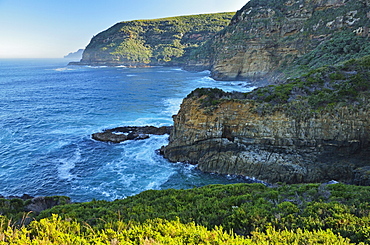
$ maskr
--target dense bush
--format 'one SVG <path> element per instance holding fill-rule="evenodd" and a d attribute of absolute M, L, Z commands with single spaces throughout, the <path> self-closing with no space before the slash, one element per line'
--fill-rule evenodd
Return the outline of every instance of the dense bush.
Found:
<path fill-rule="evenodd" d="M 365 56 L 358 59 L 352 59 L 334 66 L 327 66 L 311 70 L 307 73 L 297 78 L 291 80 L 284 84 L 266 87 L 258 89 L 250 93 L 249 97 L 254 99 L 259 102 L 266 102 L 274 104 L 288 103 L 294 101 L 300 101 L 305 103 L 308 108 L 316 109 L 334 105 L 341 103 L 348 106 L 355 105 L 359 106 L 367 104 L 366 99 L 364 102 L 361 98 L 369 98 L 370 86 L 370 56 Z"/>
<path fill-rule="evenodd" d="M 125 199 L 112 202 L 100 201 L 62 205 L 43 212 L 36 221 L 27 226 L 12 226 L 13 222 L 3 216 L 0 219 L 0 244 L 157 244 L 344 244 L 370 242 L 370 187 L 353 186 L 341 184 L 328 185 L 324 184 L 282 185 L 274 187 L 267 187 L 261 184 L 234 184 L 232 185 L 214 185 L 187 190 L 176 190 L 172 189 L 159 191 L 151 190 Z"/>
<path fill-rule="evenodd" d="M 310 52 L 296 59 L 292 65 L 286 69 L 291 71 L 287 73 L 299 74 L 299 72 L 306 71 L 310 69 L 315 69 L 327 65 L 333 65 L 347 60 L 352 59 L 360 58 L 367 55 L 370 55 L 370 41 L 369 37 L 364 37 L 355 35 L 355 33 L 347 31 L 336 33 L 333 37 L 323 42 Z"/>
<path fill-rule="evenodd" d="M 87 224 L 95 229 L 104 230 L 106 226 L 119 220 L 123 222 L 137 222 L 144 225 L 146 221 L 159 218 L 164 220 L 173 221 L 179 220 L 183 224 L 194 222 L 211 230 L 221 226 L 226 231 L 232 231 L 240 235 L 249 236 L 257 234 L 262 237 L 274 233 L 277 237 L 282 236 L 293 237 L 299 233 L 312 234 L 318 231 L 327 231 L 331 234 L 335 234 L 336 240 L 340 236 L 347 238 L 354 242 L 370 242 L 370 188 L 340 184 L 331 185 L 321 184 L 287 185 L 281 185 L 277 187 L 267 187 L 261 184 L 235 184 L 231 185 L 214 185 L 187 190 L 176 190 L 172 189 L 159 191 L 152 190 L 143 192 L 135 196 L 111 202 L 103 201 L 95 201 L 84 203 L 59 206 L 43 212 L 38 219 L 50 217 L 54 214 L 58 214 L 61 218 L 76 220 L 80 223 Z"/>

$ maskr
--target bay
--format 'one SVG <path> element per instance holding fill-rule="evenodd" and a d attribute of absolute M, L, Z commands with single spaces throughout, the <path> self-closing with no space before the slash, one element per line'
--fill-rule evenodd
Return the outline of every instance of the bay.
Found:
<path fill-rule="evenodd" d="M 77 202 L 95 200 L 113 200 L 137 194 L 145 190 L 173 188 L 183 189 L 197 187 L 209 184 L 221 184 L 243 182 L 248 180 L 238 177 L 202 173 L 193 166 L 182 163 L 172 163 L 163 158 L 155 151 L 168 142 L 168 136 L 153 136 L 149 139 L 141 141 L 131 141 L 118 144 L 98 142 L 91 139 L 91 134 L 107 128 L 122 126 L 143 126 L 147 125 L 160 126 L 172 125 L 172 115 L 176 114 L 183 98 L 197 87 L 215 87 L 230 91 L 249 91 L 254 88 L 244 81 L 232 81 L 224 82 L 216 81 L 209 77 L 209 72 L 188 72 L 178 68 L 160 67 L 137 68 L 111 67 L 68 66 L 68 61 L 64 59 L 0 59 L 0 194 L 6 196 L 28 194 L 34 196 L 67 195 Z"/>

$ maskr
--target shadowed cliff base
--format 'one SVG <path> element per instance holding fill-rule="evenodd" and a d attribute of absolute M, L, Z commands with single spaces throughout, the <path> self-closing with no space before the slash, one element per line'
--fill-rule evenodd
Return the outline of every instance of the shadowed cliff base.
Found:
<path fill-rule="evenodd" d="M 370 106 L 370 55 L 359 59 L 353 59 L 335 66 L 319 68 L 283 84 L 259 88 L 249 93 L 231 93 L 216 89 L 196 89 L 183 101 L 179 113 L 174 116 L 174 128 L 170 136 L 170 144 L 162 149 L 164 156 L 170 160 L 197 164 L 201 171 L 249 176 L 271 183 L 276 182 L 296 183 L 307 182 L 326 182 L 331 180 L 364 185 L 370 185 L 369 161 L 370 157 L 370 120 L 369 116 Z"/>

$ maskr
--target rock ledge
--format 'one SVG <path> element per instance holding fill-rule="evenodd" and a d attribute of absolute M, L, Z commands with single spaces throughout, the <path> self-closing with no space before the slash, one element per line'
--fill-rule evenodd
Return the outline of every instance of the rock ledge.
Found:
<path fill-rule="evenodd" d="M 119 143 L 128 140 L 141 140 L 149 138 L 149 134 L 158 135 L 170 134 L 173 127 L 171 126 L 153 127 L 155 126 L 125 126 L 123 127 L 118 127 L 111 129 L 107 129 L 102 132 L 92 134 L 92 138 L 95 140 L 106 142 Z"/>

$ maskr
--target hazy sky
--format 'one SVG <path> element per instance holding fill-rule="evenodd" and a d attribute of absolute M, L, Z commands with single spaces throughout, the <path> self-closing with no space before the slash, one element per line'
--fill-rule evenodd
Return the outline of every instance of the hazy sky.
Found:
<path fill-rule="evenodd" d="M 47 58 L 62 57 L 70 52 L 76 51 L 80 48 L 86 47 L 93 35 L 95 35 L 118 22 L 139 19 L 149 19 L 194 14 L 236 11 L 243 7 L 249 0 L 98 0 L 0 0 L 0 58 Z"/>

